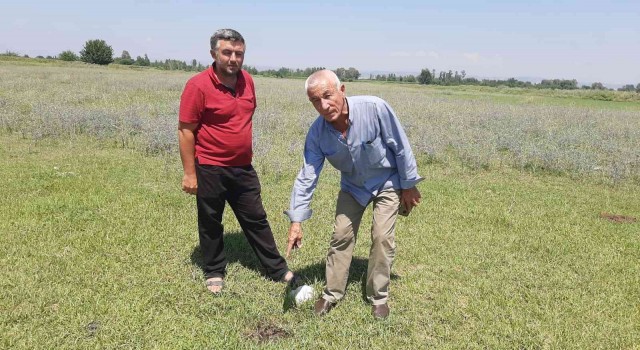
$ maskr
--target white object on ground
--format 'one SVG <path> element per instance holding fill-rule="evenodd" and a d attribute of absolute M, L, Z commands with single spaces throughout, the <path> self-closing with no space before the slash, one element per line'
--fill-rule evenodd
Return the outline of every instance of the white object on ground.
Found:
<path fill-rule="evenodd" d="M 307 285 L 303 285 L 291 291 L 290 294 L 298 305 L 303 303 L 314 298 L 314 293 L 313 288 Z"/>

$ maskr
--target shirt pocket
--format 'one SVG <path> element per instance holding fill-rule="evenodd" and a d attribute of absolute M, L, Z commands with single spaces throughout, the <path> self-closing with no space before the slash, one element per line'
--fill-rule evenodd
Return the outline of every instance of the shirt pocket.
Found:
<path fill-rule="evenodd" d="M 337 150 L 332 150 L 332 153 L 325 153 L 326 158 L 332 166 L 339 170 L 339 171 L 348 173 L 352 172 L 353 167 L 353 163 L 351 159 L 351 155 L 346 147 L 338 147 Z"/>
<path fill-rule="evenodd" d="M 367 164 L 370 168 L 387 168 L 391 166 L 390 162 L 387 158 L 387 149 L 386 145 L 382 143 L 382 139 L 378 137 L 373 140 L 363 143 L 363 150 L 366 156 Z"/>

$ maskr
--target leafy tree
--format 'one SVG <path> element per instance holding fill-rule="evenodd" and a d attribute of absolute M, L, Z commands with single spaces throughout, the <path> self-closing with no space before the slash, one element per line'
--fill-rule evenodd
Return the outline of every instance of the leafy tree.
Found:
<path fill-rule="evenodd" d="M 340 81 L 352 81 L 356 80 L 360 77 L 360 73 L 356 68 L 352 67 L 346 69 L 342 67 L 338 68 L 334 71 Z M 304 73 L 309 73 L 308 76 L 309 75 L 315 71 L 320 70 L 325 68 L 321 67 L 312 67 L 310 72 L 306 71 L 305 69 Z"/>
<path fill-rule="evenodd" d="M 633 84 L 627 84 L 617 90 L 620 91 L 635 92 L 635 88 Z"/>
<path fill-rule="evenodd" d="M 604 85 L 600 82 L 595 82 L 591 84 L 591 89 L 598 90 L 603 90 L 605 89 Z"/>
<path fill-rule="evenodd" d="M 258 70 L 254 67 L 252 66 L 246 65 L 242 67 L 244 68 L 243 69 L 247 71 L 248 73 L 252 75 L 256 75 L 258 74 Z"/>
<path fill-rule="evenodd" d="M 639 82 L 636 86 L 636 92 L 640 93 L 640 84 Z"/>
<path fill-rule="evenodd" d="M 464 80 L 464 84 L 473 85 L 479 85 L 480 83 L 480 81 L 476 78 L 471 77 L 469 78 L 465 78 Z"/>
<path fill-rule="evenodd" d="M 127 50 L 123 50 L 121 57 L 114 60 L 114 63 L 125 65 L 133 65 L 135 62 L 131 57 L 128 51 Z"/>
<path fill-rule="evenodd" d="M 420 74 L 416 78 L 420 85 L 421 84 L 431 84 L 433 81 L 433 76 L 429 69 L 422 69 Z"/>
<path fill-rule="evenodd" d="M 307 77 L 317 71 L 323 70 L 326 68 L 324 67 L 308 67 L 303 70 L 302 77 Z"/>
<path fill-rule="evenodd" d="M 148 54 L 145 54 L 143 59 L 141 56 L 137 56 L 136 60 L 135 60 L 134 64 L 140 66 L 150 66 L 151 64 L 151 63 L 147 55 Z"/>
<path fill-rule="evenodd" d="M 577 80 L 573 79 L 574 80 L 560 79 L 545 79 L 535 86 L 539 88 L 552 89 L 558 89 L 569 90 L 578 88 Z"/>
<path fill-rule="evenodd" d="M 357 80 L 360 75 L 360 74 L 357 69 L 351 67 L 345 70 L 345 80 L 350 81 Z"/>
<path fill-rule="evenodd" d="M 358 80 L 358 79 L 360 76 L 360 72 L 355 68 L 353 67 L 351 67 L 347 69 L 345 73 L 345 78 L 347 81 L 351 81 Z"/>
<path fill-rule="evenodd" d="M 288 77 L 292 75 L 292 70 L 288 68 L 284 67 L 282 67 L 275 73 L 276 77 L 283 78 Z"/>
<path fill-rule="evenodd" d="M 90 63 L 104 65 L 108 64 L 113 62 L 113 49 L 103 40 L 89 40 L 85 43 L 84 47 L 80 52 L 81 60 L 85 62 Z"/>
<path fill-rule="evenodd" d="M 65 50 L 67 51 L 64 51 L 58 55 L 58 59 L 65 61 L 77 61 L 79 60 L 79 56 L 77 54 L 70 50 Z"/>

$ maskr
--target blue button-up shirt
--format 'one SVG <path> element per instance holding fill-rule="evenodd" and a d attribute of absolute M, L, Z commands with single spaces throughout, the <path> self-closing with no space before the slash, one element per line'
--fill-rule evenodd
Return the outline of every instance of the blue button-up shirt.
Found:
<path fill-rule="evenodd" d="M 399 189 L 407 189 L 413 187 L 423 179 L 418 175 L 416 162 L 404 130 L 391 107 L 382 99 L 372 96 L 347 97 L 349 116 L 349 127 L 347 131 L 346 138 L 321 116 L 315 120 L 307 134 L 304 150 L 304 163 L 294 183 L 290 203 L 290 209 L 285 212 L 292 222 L 301 222 L 311 217 L 310 203 L 318 181 L 318 177 L 324 165 L 325 158 L 333 166 L 341 172 L 341 189 L 351 194 L 361 205 L 366 206 L 379 191 L 390 188 Z"/>

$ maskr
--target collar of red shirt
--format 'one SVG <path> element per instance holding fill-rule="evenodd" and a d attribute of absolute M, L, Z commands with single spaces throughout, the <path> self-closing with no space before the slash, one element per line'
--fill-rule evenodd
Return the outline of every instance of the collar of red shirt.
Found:
<path fill-rule="evenodd" d="M 221 85 L 227 87 L 223 84 L 222 84 L 215 73 L 215 64 L 216 66 L 215 60 L 214 62 L 209 69 L 209 75 L 212 81 L 217 85 Z M 244 75 L 242 74 L 242 70 L 240 70 L 237 74 L 236 91 L 240 85 L 241 87 L 241 83 L 244 82 Z"/>

